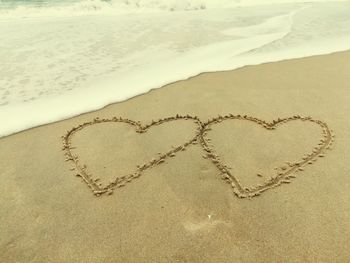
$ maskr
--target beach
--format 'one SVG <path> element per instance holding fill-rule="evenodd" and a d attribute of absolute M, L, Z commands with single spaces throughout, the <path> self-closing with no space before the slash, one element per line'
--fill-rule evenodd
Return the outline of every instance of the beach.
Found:
<path fill-rule="evenodd" d="M 350 258 L 350 204 L 348 154 L 350 150 L 350 89 L 350 51 L 243 67 L 235 70 L 206 73 L 170 84 L 124 101 L 106 106 L 102 109 L 0 138 L 0 257 L 3 262 L 295 262 L 348 262 Z M 249 195 L 249 189 L 280 177 L 257 195 Z M 210 127 L 205 123 L 216 118 L 222 120 L 226 116 L 228 120 L 215 122 Z M 241 196 L 235 180 L 243 187 L 248 194 Z M 73 137 L 68 137 L 74 127 L 78 127 Z M 298 171 L 287 172 L 298 163 Z M 203 139 L 210 146 L 208 150 L 203 145 Z M 273 126 L 274 120 L 281 125 Z M 72 154 L 67 156 L 67 148 Z"/>

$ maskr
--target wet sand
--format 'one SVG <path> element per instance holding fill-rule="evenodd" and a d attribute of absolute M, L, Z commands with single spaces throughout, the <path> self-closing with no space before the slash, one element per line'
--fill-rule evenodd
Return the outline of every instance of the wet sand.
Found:
<path fill-rule="evenodd" d="M 349 262 L 350 253 L 347 247 L 350 242 L 350 182 L 349 178 L 350 126 L 349 116 L 350 112 L 350 51 L 333 54 L 246 67 L 238 70 L 203 74 L 185 81 L 180 81 L 121 103 L 114 104 L 100 110 L 60 122 L 36 128 L 0 139 L 0 260 L 6 262 Z"/>

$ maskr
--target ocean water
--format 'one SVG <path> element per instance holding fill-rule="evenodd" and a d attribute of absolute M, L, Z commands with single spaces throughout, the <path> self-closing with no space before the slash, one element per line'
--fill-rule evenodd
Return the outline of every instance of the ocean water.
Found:
<path fill-rule="evenodd" d="M 329 53 L 350 49 L 350 1 L 345 1 L 255 0 L 65 0 L 0 0 L 0 137 L 43 124 L 60 120 L 100 108 L 111 103 L 121 101 L 178 80 L 185 79 L 203 72 L 234 69 L 242 66 Z"/>

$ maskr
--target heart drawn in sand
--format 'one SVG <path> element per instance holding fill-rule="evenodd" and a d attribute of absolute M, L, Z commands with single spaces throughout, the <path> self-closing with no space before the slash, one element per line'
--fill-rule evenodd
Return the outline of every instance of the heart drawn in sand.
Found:
<path fill-rule="evenodd" d="M 63 149 L 65 153 L 67 161 L 71 161 L 73 165 L 72 169 L 77 171 L 76 175 L 81 177 L 91 189 L 95 195 L 99 196 L 104 193 L 111 194 L 115 188 L 121 187 L 141 176 L 142 172 L 155 166 L 164 163 L 167 158 L 174 157 L 177 152 L 184 150 L 191 144 L 195 144 L 200 143 L 206 153 L 203 157 L 210 160 L 219 170 L 223 179 L 231 185 L 235 194 L 242 198 L 258 196 L 263 192 L 267 190 L 285 183 L 290 183 L 292 178 L 295 178 L 295 173 L 303 171 L 305 165 L 310 164 L 316 161 L 318 157 L 324 157 L 325 151 L 329 149 L 334 139 L 334 135 L 325 122 L 308 117 L 302 117 L 298 115 L 288 118 L 278 119 L 269 123 L 254 117 L 243 115 L 231 115 L 221 116 L 211 119 L 203 124 L 200 119 L 189 115 L 183 116 L 178 115 L 162 119 L 143 125 L 139 122 L 121 118 L 103 119 L 96 118 L 93 121 L 84 123 L 71 129 L 63 137 Z M 286 123 L 305 122 L 316 125 L 317 130 L 321 129 L 321 137 L 311 151 L 296 157 L 277 168 L 274 175 L 269 174 L 268 178 L 258 184 L 241 184 L 239 177 L 239 171 L 231 171 L 231 169 L 222 159 L 218 154 L 215 145 L 211 145 L 211 140 L 208 135 L 215 126 L 222 124 L 229 120 L 244 121 L 259 126 L 269 132 L 275 130 Z M 158 155 L 140 165 L 137 165 L 134 171 L 128 172 L 122 176 L 114 176 L 114 169 L 113 172 L 113 180 L 103 186 L 101 182 L 88 171 L 88 167 L 80 160 L 80 156 L 74 152 L 75 147 L 72 140 L 75 135 L 89 127 L 99 124 L 106 123 L 121 123 L 129 126 L 138 134 L 147 133 L 152 127 L 179 120 L 188 120 L 196 124 L 197 130 L 193 137 L 184 143 L 181 143 L 177 146 L 172 146 L 172 149 L 164 151 L 164 153 L 158 152 Z M 300 133 L 297 129 L 293 136 L 289 136 L 295 145 L 299 145 L 302 140 L 305 141 L 304 137 L 297 139 L 296 134 Z M 236 145 L 230 146 L 230 142 L 224 135 L 217 138 L 223 140 L 225 147 L 236 147 Z M 238 136 L 238 140 L 246 142 L 249 138 L 246 133 L 242 133 Z M 226 149 L 226 153 L 232 153 L 234 148 Z M 264 161 L 259 161 L 254 163 L 265 165 Z M 125 154 L 127 160 L 130 156 L 130 152 Z M 265 151 L 269 152 L 272 148 L 267 147 Z M 237 156 L 233 156 L 233 161 L 236 161 Z M 245 178 L 240 179 L 244 179 L 248 178 L 247 174 L 244 174 Z M 248 152 L 248 155 L 253 155 L 253 153 Z M 257 175 L 263 177 L 259 172 Z M 170 132 L 172 135 L 177 133 Z M 96 160 L 94 156 L 92 160 Z"/>
<path fill-rule="evenodd" d="M 223 179 L 232 186 L 236 195 L 242 198 L 258 196 L 263 192 L 267 190 L 280 185 L 283 183 L 290 183 L 292 178 L 295 178 L 295 173 L 303 171 L 303 166 L 314 163 L 318 157 L 324 157 L 325 151 L 329 148 L 333 141 L 334 136 L 328 127 L 327 124 L 321 121 L 312 119 L 311 117 L 302 117 L 298 115 L 287 118 L 279 119 L 269 123 L 254 117 L 237 115 L 231 115 L 224 116 L 220 116 L 209 121 L 203 124 L 203 129 L 200 136 L 200 141 L 206 153 L 204 157 L 212 161 L 216 167 L 220 170 Z M 238 175 L 239 171 L 231 171 L 231 168 L 221 160 L 223 156 L 218 155 L 214 145 L 212 145 L 209 135 L 216 126 L 222 124 L 228 120 L 247 121 L 259 126 L 268 131 L 276 130 L 279 126 L 296 121 L 302 121 L 316 124 L 321 130 L 322 136 L 311 152 L 299 157 L 299 160 L 290 160 L 276 169 L 276 174 L 269 177 L 259 184 L 252 186 L 241 185 Z M 239 140 L 247 140 L 250 138 L 244 138 L 244 134 Z M 228 143 L 230 142 L 225 142 L 226 147 Z M 231 147 L 236 147 L 236 145 L 232 145 Z M 298 140 L 294 143 L 298 144 Z M 258 176 L 262 176 L 261 174 L 257 174 Z"/>
<path fill-rule="evenodd" d="M 187 115 L 185 116 L 175 115 L 177 116 L 162 119 L 143 125 L 139 122 L 133 121 L 134 120 L 120 118 L 104 119 L 95 118 L 93 121 L 84 123 L 69 130 L 63 137 L 63 149 L 65 152 L 66 160 L 72 162 L 73 164 L 72 170 L 77 171 L 76 175 L 81 177 L 85 182 L 90 187 L 94 194 L 98 196 L 104 193 L 111 194 L 115 188 L 123 187 L 128 183 L 141 176 L 142 172 L 155 166 L 163 163 L 170 157 L 174 157 L 177 152 L 185 150 L 185 148 L 191 144 L 196 144 L 197 140 L 202 128 L 202 124 L 198 118 Z M 170 149 L 166 150 L 162 153 L 158 151 L 158 155 L 152 156 L 149 158 L 143 156 L 149 160 L 142 164 L 136 165 L 133 171 L 128 172 L 122 176 L 119 174 L 113 175 L 113 179 L 109 182 L 103 185 L 100 179 L 95 176 L 102 176 L 100 175 L 96 175 L 91 173 L 88 166 L 81 161 L 81 156 L 75 152 L 75 148 L 73 137 L 89 128 L 96 125 L 105 123 L 108 124 L 122 124 L 126 125 L 140 135 L 145 134 L 145 136 L 150 129 L 160 125 L 172 122 L 178 121 L 181 120 L 187 120 L 196 124 L 197 130 L 192 138 L 187 141 L 176 146 L 169 147 Z M 126 161 L 128 158 L 128 151 L 122 154 L 126 155 Z M 120 136 L 122 134 L 116 134 L 116 136 Z M 163 148 L 167 146 L 161 145 Z"/>

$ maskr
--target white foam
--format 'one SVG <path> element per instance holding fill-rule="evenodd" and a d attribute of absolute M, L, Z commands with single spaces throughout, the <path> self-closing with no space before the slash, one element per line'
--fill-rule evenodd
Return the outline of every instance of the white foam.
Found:
<path fill-rule="evenodd" d="M 114 15 L 132 13 L 160 12 L 179 11 L 204 10 L 209 9 L 218 9 L 240 7 L 283 4 L 290 3 L 305 3 L 334 2 L 346 2 L 350 0 L 307 0 L 309 1 L 301 0 L 108 0 L 83 0 L 76 2 L 78 0 L 73 0 L 73 2 L 65 1 L 61 2 L 54 2 L 55 4 L 49 5 L 49 4 L 37 6 L 28 4 L 24 5 L 14 6 L 17 8 L 1 8 L 2 4 L 0 0 L 0 18 L 16 18 L 20 17 L 24 18 L 33 17 L 59 17 L 104 14 Z"/>
<path fill-rule="evenodd" d="M 187 78 L 203 72 L 232 69 L 248 65 L 346 50 L 350 48 L 350 2 L 336 2 L 304 4 L 292 4 L 254 5 L 245 0 L 245 6 L 237 7 L 206 8 L 211 1 L 207 0 L 205 9 L 198 11 L 189 11 L 167 12 L 137 12 L 85 15 L 76 16 L 69 15 L 57 17 L 7 18 L 0 19 L 0 62 L 0 131 L 0 137 L 39 125 L 63 119 L 100 108 L 110 103 L 121 101 L 178 80 Z M 171 1 L 162 0 L 167 3 L 171 6 Z M 136 1 L 142 6 L 143 1 Z M 129 1 L 129 5 L 135 4 Z"/>

